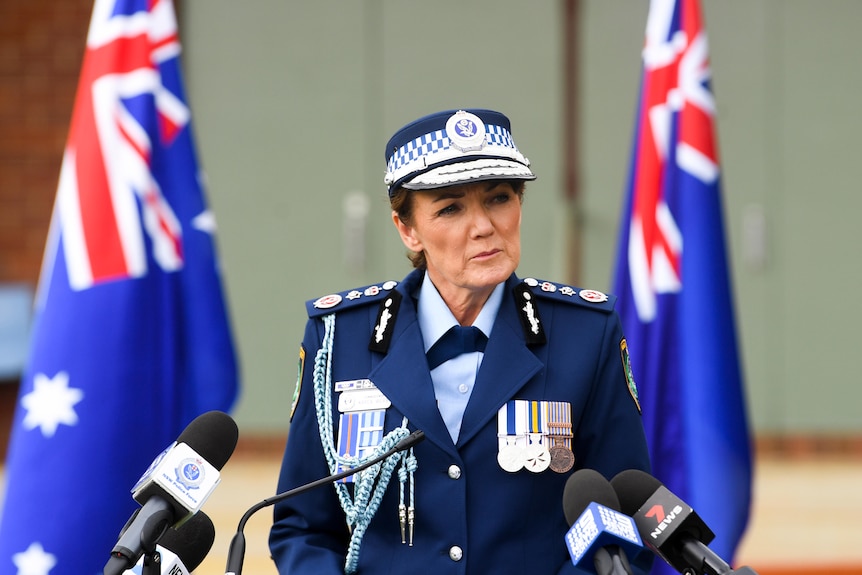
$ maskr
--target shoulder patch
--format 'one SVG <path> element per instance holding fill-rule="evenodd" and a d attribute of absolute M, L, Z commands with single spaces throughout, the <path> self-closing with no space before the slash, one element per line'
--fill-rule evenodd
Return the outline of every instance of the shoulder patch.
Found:
<path fill-rule="evenodd" d="M 632 369 L 631 362 L 626 340 L 623 337 L 620 342 L 620 348 L 621 358 L 627 386 L 630 394 L 634 402 L 639 414 L 642 413 L 639 400 L 639 396 Z"/>
<path fill-rule="evenodd" d="M 379 301 L 398 285 L 397 281 L 390 280 L 379 284 L 375 284 L 338 293 L 326 295 L 316 299 L 307 301 L 306 306 L 309 318 L 313 318 Z"/>
<path fill-rule="evenodd" d="M 616 297 L 596 290 L 578 288 L 570 286 L 532 278 L 525 278 L 522 283 L 529 287 L 531 292 L 535 295 L 546 299 L 578 305 L 592 309 L 607 312 L 613 311 Z"/>
<path fill-rule="evenodd" d="M 306 352 L 304 346 L 300 345 L 298 364 L 298 373 L 290 408 L 289 423 L 293 419 L 299 400 L 305 364 Z"/>

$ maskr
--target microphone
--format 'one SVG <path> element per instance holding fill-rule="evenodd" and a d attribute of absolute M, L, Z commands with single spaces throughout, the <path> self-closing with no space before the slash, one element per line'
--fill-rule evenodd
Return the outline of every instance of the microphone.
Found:
<path fill-rule="evenodd" d="M 168 528 L 156 547 L 157 555 L 153 554 L 153 561 L 147 564 L 148 555 L 144 555 L 132 569 L 124 571 L 122 575 L 189 575 L 204 559 L 212 547 L 215 537 L 215 530 L 212 520 L 202 511 L 196 514 L 177 529 Z"/>
<path fill-rule="evenodd" d="M 253 514 L 262 509 L 320 486 L 332 483 L 368 468 L 398 453 L 408 450 L 424 440 L 425 436 L 424 431 L 416 430 L 409 435 L 400 440 L 397 444 L 383 454 L 373 458 L 362 464 L 355 467 L 336 474 L 327 476 L 268 498 L 254 505 L 246 511 L 239 522 L 237 531 L 230 544 L 227 561 L 225 575 L 241 575 L 246 545 L 246 541 L 243 531 L 248 520 Z"/>
<path fill-rule="evenodd" d="M 598 472 L 591 469 L 580 469 L 570 476 L 564 488 L 563 497 L 564 516 L 571 527 L 565 536 L 565 541 L 574 565 L 581 569 L 601 575 L 633 575 L 627 554 L 637 555 L 643 546 L 633 519 L 619 512 L 620 506 L 617 496 L 607 479 Z"/>
<path fill-rule="evenodd" d="M 103 571 L 103 575 L 118 575 L 133 566 L 144 553 L 153 553 L 156 544 L 170 526 L 178 527 L 197 513 L 220 480 L 219 471 L 231 456 L 238 440 L 238 429 L 231 416 L 219 411 L 210 411 L 195 418 L 180 435 L 177 440 L 158 456 L 132 489 L 133 498 L 143 507 L 136 510 L 124 527 Z"/>
<path fill-rule="evenodd" d="M 619 473 L 610 482 L 619 499 L 622 512 L 632 516 L 643 539 L 654 552 L 679 572 L 712 575 L 725 575 L 733 573 L 741 575 L 757 575 L 751 568 L 745 567 L 735 570 L 706 545 L 714 539 L 714 533 L 691 507 L 667 489 L 658 479 L 643 471 L 632 469 Z"/>

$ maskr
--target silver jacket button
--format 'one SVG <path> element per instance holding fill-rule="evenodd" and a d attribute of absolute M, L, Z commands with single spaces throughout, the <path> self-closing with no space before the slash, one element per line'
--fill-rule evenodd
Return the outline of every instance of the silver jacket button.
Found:
<path fill-rule="evenodd" d="M 449 466 L 448 471 L 448 475 L 451 479 L 456 480 L 460 478 L 461 474 L 461 470 L 458 466 L 453 464 Z"/>
<path fill-rule="evenodd" d="M 449 551 L 449 555 L 450 559 L 456 562 L 461 560 L 463 556 L 463 550 L 458 546 L 452 546 Z"/>

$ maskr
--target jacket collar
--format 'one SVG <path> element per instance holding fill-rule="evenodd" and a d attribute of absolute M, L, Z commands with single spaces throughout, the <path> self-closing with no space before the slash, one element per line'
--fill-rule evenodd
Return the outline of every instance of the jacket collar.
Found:
<path fill-rule="evenodd" d="M 424 431 L 427 439 L 448 451 L 452 450 L 451 439 L 437 408 L 432 382 L 426 363 L 416 358 L 424 358 L 424 346 L 416 312 L 416 305 L 412 295 L 421 284 L 423 273 L 417 269 L 403 280 L 397 288 L 404 298 L 392 334 L 392 342 L 388 352 L 372 370 L 369 377 L 390 400 L 394 406 L 406 416 L 414 427 Z M 512 291 L 520 281 L 514 274 L 507 280 L 502 303 L 485 351 L 485 355 L 476 382 L 476 387 L 465 412 L 458 444 L 464 445 L 492 418 L 496 416 L 498 409 L 534 376 L 543 366 L 527 346 L 517 313 Z"/>

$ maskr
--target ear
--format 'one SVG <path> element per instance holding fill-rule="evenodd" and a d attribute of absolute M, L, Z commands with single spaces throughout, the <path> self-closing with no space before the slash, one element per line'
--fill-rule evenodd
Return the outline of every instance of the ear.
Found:
<path fill-rule="evenodd" d="M 414 228 L 407 225 L 401 220 L 396 211 L 392 210 L 392 220 L 400 236 L 403 243 L 407 249 L 413 252 L 420 252 L 423 250 L 422 243 L 416 238 Z"/>

